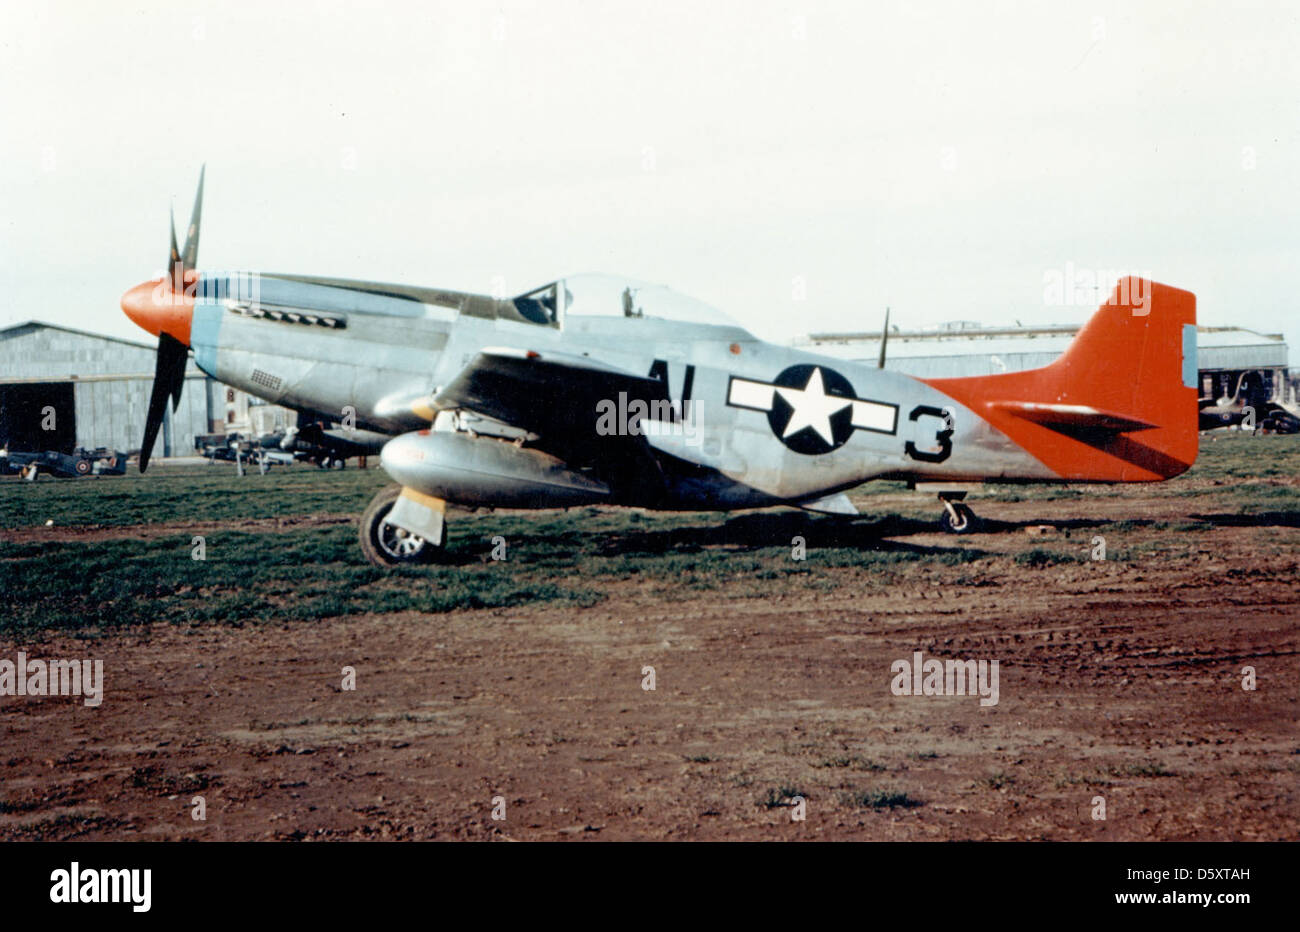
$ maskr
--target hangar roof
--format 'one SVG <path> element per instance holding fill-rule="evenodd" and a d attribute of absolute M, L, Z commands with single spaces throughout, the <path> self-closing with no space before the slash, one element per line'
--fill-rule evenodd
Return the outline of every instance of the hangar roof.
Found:
<path fill-rule="evenodd" d="M 925 330 L 890 332 L 886 368 L 922 377 L 980 375 L 1034 368 L 1048 364 L 1063 353 L 1081 325 L 1055 325 L 1032 327 L 979 327 L 966 323 Z M 1283 368 L 1288 366 L 1287 346 L 1280 334 L 1264 334 L 1242 328 L 1226 327 L 1198 327 L 1198 367 L 1199 371 Z M 878 357 L 881 335 L 880 331 L 857 333 L 815 333 L 794 342 L 799 345 L 833 357 L 874 362 Z"/>
<path fill-rule="evenodd" d="M 152 351 L 156 348 L 147 343 L 101 334 L 53 323 L 33 319 L 0 327 L 0 340 L 9 337 L 12 331 L 18 331 L 26 328 L 37 329 L 52 329 L 95 339 L 111 341 Z"/>
<path fill-rule="evenodd" d="M 152 345 L 42 321 L 32 320 L 0 327 L 0 382 L 87 380 L 110 378 L 136 378 L 152 380 L 155 369 L 156 349 Z M 186 371 L 186 378 L 201 377 L 202 373 L 191 358 Z"/>

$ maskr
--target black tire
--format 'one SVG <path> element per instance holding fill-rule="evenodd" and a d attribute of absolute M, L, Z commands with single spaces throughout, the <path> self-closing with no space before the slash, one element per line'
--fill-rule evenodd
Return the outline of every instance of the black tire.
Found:
<path fill-rule="evenodd" d="M 940 525 L 943 531 L 954 534 L 963 535 L 974 533 L 979 529 L 979 520 L 974 514 L 970 507 L 962 503 L 953 504 L 953 509 L 956 513 L 956 521 L 946 507 L 940 516 Z"/>
<path fill-rule="evenodd" d="M 384 520 L 400 494 L 401 486 L 391 485 L 377 493 L 366 508 L 359 523 L 359 540 L 363 554 L 371 564 L 383 567 L 407 565 L 419 565 L 434 562 L 443 555 L 446 542 L 446 525 L 444 521 L 441 541 L 431 545 L 428 541 L 386 524 Z M 418 545 L 411 545 L 411 541 L 419 541 Z"/>

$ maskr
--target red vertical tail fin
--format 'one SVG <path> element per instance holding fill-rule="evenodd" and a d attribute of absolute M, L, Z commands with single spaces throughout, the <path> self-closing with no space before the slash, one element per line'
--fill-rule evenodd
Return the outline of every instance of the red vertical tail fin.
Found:
<path fill-rule="evenodd" d="M 1079 481 L 1148 481 L 1170 478 L 1188 469 L 1196 459 L 1198 439 L 1196 336 L 1196 302 L 1193 293 L 1134 277 L 1119 280 L 1110 300 L 1091 317 L 1058 360 L 1040 369 L 978 377 L 926 380 L 931 385 L 977 413 L 1063 479 Z"/>

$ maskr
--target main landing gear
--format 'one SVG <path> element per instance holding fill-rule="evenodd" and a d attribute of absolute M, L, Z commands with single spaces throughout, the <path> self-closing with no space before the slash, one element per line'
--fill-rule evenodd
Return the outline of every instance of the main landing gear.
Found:
<path fill-rule="evenodd" d="M 939 498 L 945 509 L 940 517 L 940 527 L 947 533 L 962 535 L 973 533 L 979 529 L 980 521 L 969 506 L 961 501 L 966 495 L 965 491 L 940 493 Z"/>
<path fill-rule="evenodd" d="M 399 485 L 392 485 L 377 493 L 363 514 L 359 526 L 360 546 L 369 563 L 380 566 L 418 565 L 436 561 L 443 554 L 447 539 L 446 524 L 441 522 L 440 534 L 435 542 L 401 528 L 387 520 L 402 490 Z"/>

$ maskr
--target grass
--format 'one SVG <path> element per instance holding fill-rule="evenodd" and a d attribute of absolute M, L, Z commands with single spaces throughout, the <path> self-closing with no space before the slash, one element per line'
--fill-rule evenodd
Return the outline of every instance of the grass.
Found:
<path fill-rule="evenodd" d="M 181 624 L 305 621 L 370 612 L 418 611 L 436 613 L 457 609 L 511 606 L 528 602 L 563 602 L 583 607 L 601 600 L 599 591 L 553 574 L 527 572 L 519 565 L 485 563 L 387 571 L 361 563 L 352 526 L 345 525 L 275 534 L 215 533 L 207 537 L 205 561 L 192 560 L 190 536 L 108 540 L 95 543 L 36 542 L 0 545 L 0 591 L 17 594 L 0 620 L 0 632 L 16 637 L 44 630 L 103 630 L 154 622 Z"/>
<path fill-rule="evenodd" d="M 807 799 L 809 794 L 793 785 L 783 785 L 779 787 L 769 788 L 760 803 L 764 807 L 769 809 L 781 807 L 787 807 L 793 804 L 793 800 L 797 797 Z"/>
<path fill-rule="evenodd" d="M 887 767 L 869 759 L 858 756 L 840 756 L 822 760 L 817 766 L 824 768 L 849 768 L 874 772 L 884 771 Z"/>
<path fill-rule="evenodd" d="M 276 467 L 263 476 L 254 469 L 243 477 L 236 477 L 233 464 L 218 463 L 204 466 L 153 466 L 145 476 L 133 471 L 124 476 L 87 479 L 61 479 L 45 476 L 30 484 L 13 477 L 0 477 L 0 528 L 35 527 L 52 520 L 57 526 L 92 525 L 115 527 L 181 521 L 205 521 L 235 523 L 244 520 L 292 515 L 360 513 L 374 492 L 391 481 L 381 469 L 329 471 L 308 466 Z"/>
<path fill-rule="evenodd" d="M 1016 565 L 1037 568 L 1065 564 L 1083 562 L 1085 558 L 1079 554 L 1066 551 L 1059 551 L 1037 547 L 1015 554 L 1014 561 Z"/>
<path fill-rule="evenodd" d="M 1121 768 L 1111 767 L 1108 772 L 1112 776 L 1157 777 L 1165 777 L 1176 776 L 1175 772 L 1169 769 L 1162 764 L 1152 761 L 1127 764 Z"/>
<path fill-rule="evenodd" d="M 1229 434 L 1203 440 L 1201 458 L 1184 479 L 1139 487 L 996 486 L 983 496 L 993 501 L 1026 496 L 1046 501 L 1096 495 L 1218 495 L 1213 506 L 1191 505 L 1187 519 L 1153 522 L 1136 515 L 1084 530 L 1078 548 L 1027 546 L 1004 534 L 988 539 L 994 549 L 1013 542 L 1010 554 L 981 549 L 981 536 L 912 543 L 910 537 L 932 534 L 937 506 L 926 495 L 874 509 L 852 522 L 797 512 L 665 513 L 589 508 L 542 512 L 453 513 L 447 565 L 391 570 L 372 568 L 361 559 L 352 522 L 295 527 L 262 520 L 324 515 L 353 519 L 388 478 L 380 469 L 325 471 L 299 465 L 236 478 L 231 465 L 154 467 L 149 474 L 86 480 L 0 480 L 0 590 L 7 598 L 0 634 L 28 637 L 53 630 L 89 634 L 133 625 L 310 622 L 337 616 L 405 611 L 430 613 L 551 603 L 580 609 L 603 600 L 613 585 L 627 585 L 672 598 L 724 591 L 733 598 L 766 598 L 789 591 L 823 594 L 847 587 L 857 594 L 948 585 L 998 585 L 1011 567 L 1043 568 L 1087 561 L 1087 538 L 1096 530 L 1108 536 L 1112 562 L 1145 558 L 1250 515 L 1274 515 L 1280 527 L 1293 527 L 1291 515 L 1300 516 L 1300 488 L 1289 483 L 1300 470 L 1300 438 Z M 22 541 L 6 540 L 3 529 L 42 529 L 48 520 L 55 528 L 178 525 L 174 534 L 61 541 L 27 530 Z M 190 560 L 193 530 L 184 526 L 199 523 L 206 540 L 206 561 Z M 901 482 L 873 482 L 853 494 L 903 492 Z M 508 560 L 488 560 L 493 536 L 508 540 Z M 793 559 L 794 537 L 806 541 L 806 559 Z"/>
<path fill-rule="evenodd" d="M 101 631 L 161 622 L 185 624 L 309 621 L 348 615 L 410 611 L 430 613 L 542 603 L 591 606 L 604 598 L 611 583 L 640 581 L 666 594 L 725 590 L 737 598 L 759 598 L 801 587 L 823 593 L 849 583 L 860 592 L 930 566 L 965 565 L 986 558 L 980 551 L 931 549 L 865 540 L 862 549 L 839 547 L 810 551 L 808 560 L 792 561 L 784 543 L 714 544 L 709 539 L 729 524 L 725 515 L 668 515 L 653 519 L 636 515 L 638 524 L 685 530 L 683 548 L 639 552 L 647 532 L 631 528 L 626 512 L 547 514 L 538 527 L 534 517 L 511 514 L 457 515 L 450 524 L 447 564 L 395 569 L 374 568 L 362 560 L 352 523 L 263 531 L 222 530 L 204 534 L 205 560 L 193 560 L 193 534 L 70 540 L 0 541 L 0 591 L 11 594 L 6 612 L 0 615 L 0 633 L 27 636 L 42 631 Z M 491 539 L 499 534 L 509 541 L 508 560 L 490 560 Z"/>
<path fill-rule="evenodd" d="M 897 518 L 847 525 L 832 518 L 798 513 L 700 514 L 583 508 L 562 512 L 456 512 L 450 522 L 449 564 L 388 570 L 371 567 L 361 558 L 352 521 L 304 527 L 247 524 L 256 519 L 319 515 L 356 516 L 387 477 L 379 470 L 324 471 L 297 466 L 237 478 L 227 465 L 160 468 L 144 476 L 0 483 L 0 523 L 4 528 L 87 527 L 178 525 L 176 534 L 41 540 L 41 529 L 18 541 L 0 539 L 0 590 L 10 597 L 0 621 L 0 634 L 28 637 L 47 631 L 93 633 L 156 622 L 184 625 L 303 622 L 355 614 L 411 611 L 430 613 L 544 603 L 586 607 L 603 599 L 611 581 L 643 581 L 668 593 L 726 590 L 740 597 L 762 597 L 793 586 L 828 592 L 860 571 L 873 575 L 854 584 L 865 587 L 928 563 L 965 564 L 983 559 L 980 550 L 915 547 L 881 538 L 881 528 Z M 194 531 L 182 525 L 202 522 L 222 530 L 201 529 L 207 559 L 191 559 Z M 489 560 L 494 536 L 508 541 L 507 560 Z M 796 534 L 807 540 L 807 559 L 792 560 L 791 540 Z"/>
<path fill-rule="evenodd" d="M 1235 480 L 1244 475 L 1261 478 L 1292 478 L 1300 472 L 1300 437 L 1280 435 L 1255 435 L 1231 431 L 1218 431 L 1201 436 L 1198 460 L 1184 476 L 1190 479 L 1208 479 Z"/>
<path fill-rule="evenodd" d="M 855 808 L 887 809 L 900 808 L 914 808 L 923 805 L 920 801 L 901 791 L 878 789 L 854 789 L 841 794 L 841 802 L 848 806 Z"/>

